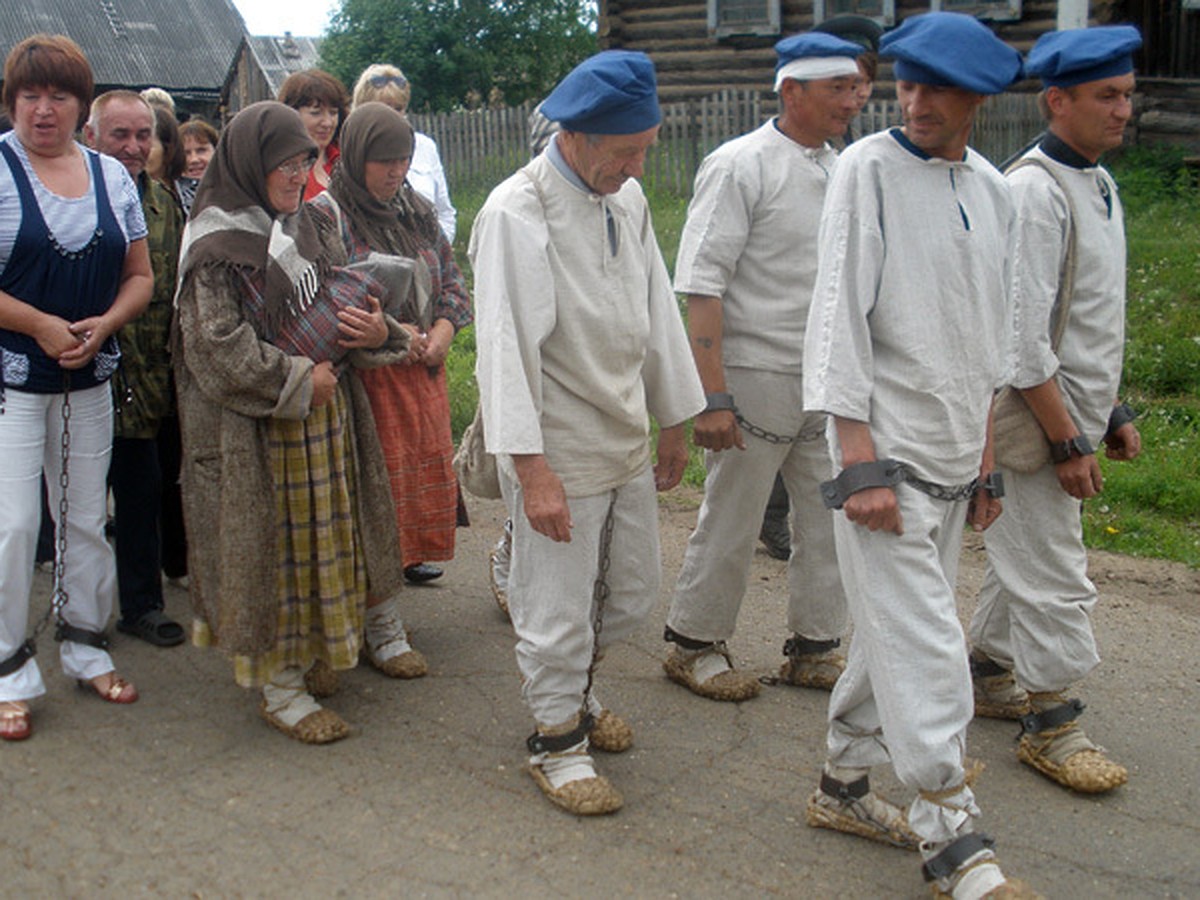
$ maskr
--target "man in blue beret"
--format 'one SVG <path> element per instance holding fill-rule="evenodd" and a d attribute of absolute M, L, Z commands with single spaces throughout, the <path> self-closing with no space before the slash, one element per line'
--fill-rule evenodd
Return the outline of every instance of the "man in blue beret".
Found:
<path fill-rule="evenodd" d="M 783 682 L 830 690 L 845 664 L 838 645 L 848 622 L 833 542 L 831 513 L 820 503 L 819 482 L 831 477 L 824 414 L 802 412 L 801 350 L 816 267 L 817 226 L 827 182 L 838 156 L 827 141 L 841 135 L 858 108 L 855 92 L 860 46 L 830 35 L 810 32 L 777 42 L 776 85 L 781 113 L 751 133 L 723 144 L 703 161 L 698 172 L 676 263 L 675 291 L 687 296 L 689 336 L 708 404 L 694 424 L 694 442 L 708 451 L 704 501 L 687 548 L 664 635 L 674 645 L 663 667 L 670 678 L 702 697 L 735 702 L 757 696 L 761 686 L 755 674 L 735 671 L 727 648 L 746 588 L 759 519 L 779 470 L 795 502 L 796 536 L 790 552 L 788 625 L 792 635 L 784 645 Z"/>
<path fill-rule="evenodd" d="M 545 151 L 493 191 L 475 221 L 469 252 L 476 274 L 476 369 L 488 451 L 496 454 L 504 498 L 513 518 L 508 594 L 524 696 L 538 728 L 528 740 L 531 775 L 551 802 L 577 815 L 608 814 L 621 806 L 622 797 L 608 780 L 596 774 L 590 748 L 621 752 L 633 742 L 630 728 L 595 699 L 592 677 L 603 648 L 631 633 L 655 605 L 660 581 L 656 491 L 677 485 L 688 459 L 683 424 L 704 407 L 703 394 L 644 195 L 636 180 L 661 123 L 654 67 L 644 54 L 609 50 L 584 61 L 563 79 L 542 105 L 544 115 L 562 126 Z M 656 462 L 650 444 L 650 416 L 660 425 Z"/>
<path fill-rule="evenodd" d="M 1087 675 L 1099 661 L 1089 615 L 1098 593 L 1087 575 L 1087 558 L 1082 539 L 1081 502 L 1100 493 L 1103 481 L 1094 450 L 1103 441 L 1109 459 L 1130 460 L 1141 451 L 1131 408 L 1118 400 L 1124 343 L 1126 247 L 1121 204 L 1112 177 L 1097 161 L 1105 151 L 1119 146 L 1132 112 L 1131 98 L 1135 85 L 1132 55 L 1142 41 L 1132 26 L 1110 26 L 1044 34 L 1029 55 L 1025 71 L 1043 81 L 1040 103 L 1048 124 L 1046 137 L 1008 171 L 1018 212 L 1019 237 L 1014 260 L 1018 304 L 1015 372 L 1012 382 L 1040 424 L 1050 447 L 1039 466 L 1012 468 L 999 442 L 996 456 L 1007 485 L 1006 514 L 985 536 L 988 564 L 977 610 L 969 628 L 977 714 L 1021 720 L 1018 758 L 1058 783 L 1087 794 L 1108 791 L 1126 782 L 1128 773 L 1087 738 L 1077 720 L 1083 705 L 1065 695 L 1070 685 Z"/>
<path fill-rule="evenodd" d="M 920 840 L 924 876 L 943 896 L 974 898 L 1013 888 L 999 868 L 989 839 L 973 829 L 979 810 L 966 776 L 965 755 L 972 700 L 966 641 L 956 613 L 955 579 L 964 523 L 983 531 L 999 515 L 1001 491 L 992 474 L 989 417 L 992 396 L 1007 372 L 1007 338 L 1012 328 L 1009 254 L 1017 222 L 1008 184 L 992 166 L 967 146 L 975 116 L 986 96 L 1003 91 L 1021 72 L 1020 56 L 977 20 L 961 14 L 933 13 L 909 18 L 881 41 L 881 56 L 892 58 L 904 125 L 857 141 L 843 152 L 829 185 L 821 223 L 816 284 L 807 325 L 803 371 L 805 408 L 833 417 L 835 478 L 821 487 L 827 504 L 844 512 L 835 517 L 835 541 L 854 629 L 846 667 L 830 698 L 827 763 L 806 811 L 808 824 L 901 843 L 900 834 L 881 835 L 874 821 L 868 771 L 890 761 L 902 783 L 916 792 L 906 823 Z"/>

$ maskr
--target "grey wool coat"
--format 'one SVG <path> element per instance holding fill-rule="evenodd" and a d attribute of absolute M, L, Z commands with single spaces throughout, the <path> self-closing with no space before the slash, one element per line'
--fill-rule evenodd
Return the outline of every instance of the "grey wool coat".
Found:
<path fill-rule="evenodd" d="M 213 266 L 191 270 L 180 287 L 173 331 L 173 354 L 183 446 L 181 481 L 188 540 L 190 594 L 195 613 L 208 623 L 220 647 L 231 654 L 258 654 L 274 647 L 278 613 L 276 500 L 269 462 L 267 424 L 268 418 L 304 419 L 310 411 L 312 360 L 288 354 L 261 339 L 242 312 L 237 274 L 231 267 Z M 372 596 L 392 597 L 404 585 L 396 520 L 386 469 L 370 407 L 362 384 L 350 367 L 340 378 L 352 419 L 358 476 L 357 523 Z M 353 354 L 354 365 L 382 365 L 401 359 L 407 350 L 405 333 L 389 321 L 392 338 L 381 352 Z"/>

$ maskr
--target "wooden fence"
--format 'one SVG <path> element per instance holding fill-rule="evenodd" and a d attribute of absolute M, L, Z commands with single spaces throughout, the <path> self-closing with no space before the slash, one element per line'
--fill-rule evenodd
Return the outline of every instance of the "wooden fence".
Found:
<path fill-rule="evenodd" d="M 703 157 L 724 141 L 754 129 L 776 111 L 775 96 L 758 91 L 726 90 L 706 98 L 663 104 L 663 121 L 658 142 L 647 155 L 645 183 L 686 196 L 690 192 L 694 175 Z M 529 160 L 529 118 L 533 104 L 527 103 L 517 107 L 410 116 L 416 129 L 430 135 L 438 144 L 451 190 L 492 187 Z M 989 98 L 980 111 L 970 144 L 994 163 L 999 163 L 1029 142 L 1043 128 L 1033 94 L 1008 94 Z M 895 100 L 871 101 L 851 126 L 855 134 L 868 134 L 899 123 L 901 117 Z"/>

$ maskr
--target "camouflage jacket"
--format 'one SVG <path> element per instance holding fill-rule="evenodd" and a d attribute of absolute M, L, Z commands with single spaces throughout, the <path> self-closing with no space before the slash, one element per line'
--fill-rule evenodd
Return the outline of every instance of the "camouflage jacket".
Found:
<path fill-rule="evenodd" d="M 118 335 L 122 359 L 120 369 L 112 380 L 115 408 L 114 435 L 123 438 L 155 438 L 162 418 L 173 411 L 170 359 L 167 348 L 176 282 L 178 257 L 183 227 L 183 213 L 177 201 L 162 185 L 143 172 L 137 179 L 148 231 L 148 246 L 154 278 L 154 289 L 149 306 L 139 317 L 122 328 Z"/>

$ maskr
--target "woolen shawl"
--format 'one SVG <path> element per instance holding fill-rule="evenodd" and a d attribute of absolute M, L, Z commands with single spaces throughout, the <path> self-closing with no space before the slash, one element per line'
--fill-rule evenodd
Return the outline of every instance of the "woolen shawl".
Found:
<path fill-rule="evenodd" d="M 385 104 L 373 101 L 356 106 L 343 124 L 340 141 L 341 154 L 333 172 L 328 190 L 354 228 L 374 251 L 416 258 L 420 250 L 434 250 L 438 245 L 438 224 L 434 207 L 416 192 L 406 180 L 393 198 L 386 203 L 376 199 L 366 187 L 365 172 L 366 163 L 411 157 L 414 144 L 413 128 L 402 115 Z"/>
<path fill-rule="evenodd" d="M 182 242 L 179 269 L 180 283 L 192 268 L 211 265 L 231 266 L 264 273 L 264 317 L 268 323 L 278 322 L 286 311 L 295 312 L 313 302 L 325 265 L 318 236 L 304 204 L 296 213 L 279 215 L 269 206 L 266 177 L 277 166 L 301 153 L 315 158 L 317 150 L 295 109 L 272 100 L 250 105 L 237 114 L 225 130 L 197 191 Z"/>

